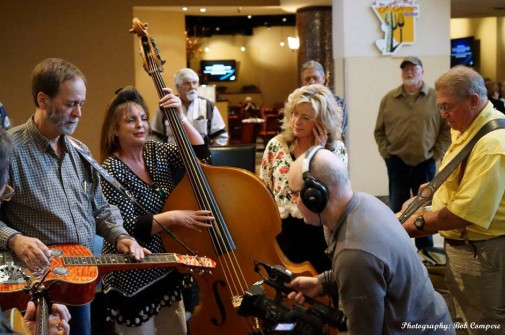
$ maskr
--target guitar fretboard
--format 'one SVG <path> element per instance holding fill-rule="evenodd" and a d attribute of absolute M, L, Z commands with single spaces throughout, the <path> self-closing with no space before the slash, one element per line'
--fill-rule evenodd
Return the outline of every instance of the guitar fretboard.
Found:
<path fill-rule="evenodd" d="M 165 263 L 163 264 L 172 263 L 179 263 L 179 256 L 173 253 L 166 253 L 162 254 L 147 255 L 142 261 L 138 261 L 133 258 L 129 257 L 128 255 L 116 254 L 97 256 L 70 256 L 63 257 L 63 261 L 65 265 L 69 266 L 76 265 L 82 266 L 83 265 L 93 265 L 97 266 L 102 265 L 108 265 L 108 266 L 116 264 L 120 265 L 123 264 L 137 264 L 141 263 L 156 264 Z"/>

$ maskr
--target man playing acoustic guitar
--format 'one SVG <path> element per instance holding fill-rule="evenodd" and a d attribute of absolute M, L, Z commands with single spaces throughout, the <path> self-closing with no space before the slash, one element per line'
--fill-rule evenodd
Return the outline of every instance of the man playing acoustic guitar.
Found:
<path fill-rule="evenodd" d="M 98 174 L 80 155 L 69 138 L 77 126 L 86 97 L 85 77 L 77 67 L 61 59 L 51 58 L 43 61 L 36 66 L 32 75 L 32 94 L 36 109 L 34 115 L 24 124 L 9 130 L 14 146 L 14 151 L 10 167 L 10 185 L 14 188 L 15 192 L 10 202 L 3 203 L 0 209 L 0 248 L 11 250 L 26 263 L 31 270 L 48 267 L 51 253 L 47 246 L 55 244 L 80 244 L 92 250 L 95 234 L 101 235 L 120 252 L 130 254 L 137 260 L 142 260 L 149 251 L 140 247 L 134 239 L 130 237 L 122 225 L 122 219 L 117 207 L 109 205 L 103 195 Z M 72 334 L 91 334 L 89 304 L 88 304 L 83 306 L 70 306 Z M 87 150 L 83 144 L 79 142 L 80 146 Z"/>
<path fill-rule="evenodd" d="M 467 334 L 503 334 L 505 327 L 505 181 L 505 130 L 499 129 L 490 132 L 479 139 L 465 160 L 448 177 L 434 194 L 432 202 L 432 211 L 410 217 L 403 225 L 411 237 L 433 234 L 439 232 L 445 239 L 445 249 L 447 257 L 445 280 L 454 304 L 453 321 L 457 315 L 462 317 Z M 492 120 L 503 119 L 503 114 L 496 110 L 488 99 L 483 78 L 475 70 L 457 65 L 440 77 L 435 84 L 438 106 L 442 117 L 447 120 L 451 128 L 452 143 L 440 166 L 441 170 L 449 164 L 485 124 Z"/>
<path fill-rule="evenodd" d="M 12 144 L 6 132 L 0 128 L 0 204 L 4 201 L 9 201 L 14 194 L 14 190 L 7 183 L 9 166 L 12 153 Z M 70 328 L 68 322 L 70 319 L 70 314 L 66 306 L 59 304 L 53 304 L 51 309 L 52 313 L 49 317 L 48 323 L 49 329 L 49 334 L 68 335 L 70 331 Z M 26 308 L 26 312 L 24 317 L 25 329 L 30 334 L 35 334 L 36 326 L 36 307 L 33 302 L 29 302 Z M 0 334 L 13 333 L 13 330 L 5 318 L 3 313 L 0 313 Z M 21 330 L 15 329 L 17 331 Z"/>

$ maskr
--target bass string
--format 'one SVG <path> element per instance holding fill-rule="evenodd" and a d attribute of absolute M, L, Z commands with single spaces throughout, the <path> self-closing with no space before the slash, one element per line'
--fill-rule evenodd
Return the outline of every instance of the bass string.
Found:
<path fill-rule="evenodd" d="M 218 206 L 203 175 L 203 172 L 195 157 L 193 149 L 189 144 L 189 140 L 177 115 L 177 111 L 172 108 L 163 108 L 166 117 L 169 121 L 176 141 L 186 166 L 187 172 L 194 178 L 189 178 L 192 182 L 197 199 L 201 208 L 207 209 L 211 211 L 216 220 L 212 227 L 209 231 L 213 238 L 211 238 L 216 253 L 223 255 L 224 263 L 223 272 L 232 296 L 237 295 L 242 295 L 248 288 L 242 269 L 233 250 L 228 246 L 232 245 L 229 235 L 224 228 L 226 225 Z M 163 97 L 163 91 L 164 83 L 153 56 L 149 54 L 149 58 L 150 73 L 153 78 L 157 90 L 160 97 Z"/>
<path fill-rule="evenodd" d="M 235 252 L 227 246 L 231 246 L 231 241 L 227 232 L 222 228 L 225 224 L 221 213 L 206 181 L 201 170 L 200 166 L 197 162 L 192 148 L 188 143 L 187 137 L 177 116 L 177 111 L 172 109 L 164 109 L 164 112 L 171 125 L 174 136 L 182 155 L 188 174 L 192 175 L 191 181 L 193 185 L 195 195 L 201 208 L 210 210 L 215 218 L 215 222 L 212 222 L 213 229 L 208 230 L 211 237 L 211 241 L 217 254 L 223 255 L 221 264 L 223 269 L 223 273 L 231 296 L 236 296 L 243 295 L 248 287 L 241 267 L 237 259 Z M 257 323 L 255 318 L 248 317 L 243 319 L 251 333 L 258 330 Z M 157 72 L 155 80 L 160 87 L 164 87 L 161 76 Z M 260 334 L 264 334 L 262 330 L 259 330 Z M 182 140 L 186 137 L 186 141 Z"/>

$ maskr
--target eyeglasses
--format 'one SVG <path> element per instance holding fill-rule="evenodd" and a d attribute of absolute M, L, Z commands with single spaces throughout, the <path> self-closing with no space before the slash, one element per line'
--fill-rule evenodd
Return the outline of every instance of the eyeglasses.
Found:
<path fill-rule="evenodd" d="M 300 190 L 296 191 L 288 191 L 287 195 L 286 196 L 286 197 L 290 202 L 292 198 L 299 196 L 300 192 L 302 191 Z"/>
<path fill-rule="evenodd" d="M 5 183 L 5 187 L 1 195 L 0 196 L 0 200 L 5 201 L 10 201 L 14 195 L 15 193 L 14 189 L 9 185 Z"/>
<path fill-rule="evenodd" d="M 297 111 L 293 112 L 292 117 L 294 118 L 298 118 L 304 121 L 314 121 L 314 118 L 309 117 L 309 116 L 304 114 L 300 115 Z"/>
<path fill-rule="evenodd" d="M 449 112 L 456 106 L 454 105 L 442 104 L 437 106 L 439 111 L 440 112 L 444 111 L 445 112 Z"/>

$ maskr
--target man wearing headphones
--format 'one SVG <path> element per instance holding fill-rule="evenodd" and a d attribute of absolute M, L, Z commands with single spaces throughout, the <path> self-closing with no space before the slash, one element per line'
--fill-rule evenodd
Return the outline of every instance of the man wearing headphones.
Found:
<path fill-rule="evenodd" d="M 348 319 L 347 323 L 349 334 L 417 334 L 424 330 L 423 334 L 455 334 L 446 303 L 440 294 L 435 291 L 425 268 L 419 259 L 410 239 L 394 214 L 386 205 L 371 195 L 352 191 L 346 167 L 329 151 L 315 145 L 296 160 L 288 174 L 290 201 L 297 205 L 304 217 L 305 223 L 317 226 L 324 226 L 326 239 L 328 243 L 328 253 L 332 258 L 332 269 L 315 277 L 297 277 L 288 285 L 296 291 L 287 295 L 301 304 L 304 300 L 303 294 L 314 297 L 324 294 L 329 294 L 337 305 L 335 297 L 339 296 L 344 312 Z"/>

